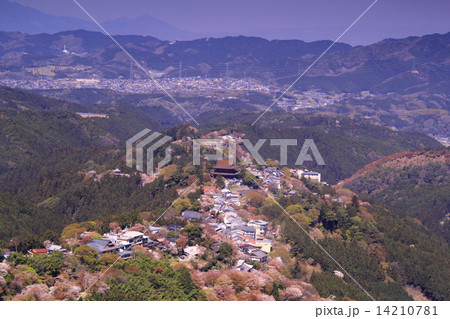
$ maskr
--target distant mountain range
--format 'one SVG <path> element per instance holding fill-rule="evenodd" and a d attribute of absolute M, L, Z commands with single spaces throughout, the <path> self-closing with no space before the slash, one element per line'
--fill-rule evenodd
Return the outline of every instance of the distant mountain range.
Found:
<path fill-rule="evenodd" d="M 229 77 L 234 78 L 252 77 L 269 83 L 283 85 L 290 84 L 302 72 L 330 45 L 331 41 L 306 42 L 299 40 L 270 40 L 254 37 L 245 37 L 205 38 L 189 41 L 164 41 L 154 37 L 127 35 L 116 37 L 117 41 L 146 68 L 164 73 L 169 76 L 178 75 L 179 64 L 182 63 L 183 76 Z M 450 33 L 442 35 L 438 34 L 400 39 L 387 39 L 371 45 L 353 47 L 347 44 L 337 43 L 302 79 L 295 88 L 302 89 L 318 89 L 341 92 L 351 92 L 367 90 L 383 93 L 396 92 L 414 93 L 419 91 L 428 90 L 432 92 L 446 93 L 450 79 Z M 51 65 L 70 66 L 82 65 L 89 66 L 92 74 L 109 78 L 129 77 L 130 60 L 110 38 L 102 33 L 78 30 L 49 34 L 26 35 L 22 33 L 0 32 L 0 72 L 7 78 L 12 76 L 7 72 L 22 72 L 22 68 Z M 65 45 L 72 54 L 68 55 L 62 52 Z M 68 76 L 62 72 L 59 77 Z"/>
<path fill-rule="evenodd" d="M 16 31 L 30 34 L 49 33 L 55 33 L 70 30 L 77 30 L 81 29 L 98 32 L 99 28 L 93 21 L 61 16 L 57 16 L 44 13 L 38 10 L 5 0 L 0 0 L 0 31 Z M 198 37 L 198 35 L 179 29 L 159 19 L 148 16 L 141 16 L 133 19 L 127 18 L 123 18 L 101 22 L 103 27 L 112 34 L 126 34 L 151 35 L 165 40 L 188 39 L 192 39 Z"/>
<path fill-rule="evenodd" d="M 205 38 L 189 41 L 179 41 L 171 42 L 148 36 L 124 35 L 117 35 L 116 40 L 145 67 L 169 74 L 176 69 L 177 76 L 180 60 L 183 65 L 183 76 L 205 76 L 212 77 L 225 75 L 227 63 L 229 67 L 229 76 L 234 77 L 242 77 L 245 70 L 250 77 L 265 78 L 296 74 L 299 62 L 304 66 L 327 48 L 333 42 L 329 41 L 306 42 L 299 40 L 270 40 L 254 37 L 245 37 Z M 22 67 L 31 67 L 53 65 L 73 66 L 78 65 L 90 66 L 92 73 L 109 78 L 117 78 L 129 74 L 130 60 L 108 36 L 101 33 L 82 30 L 60 32 L 55 34 L 43 34 L 31 35 L 14 32 L 0 32 L 0 71 L 7 71 L 22 70 Z M 338 43 L 329 52 L 345 52 L 353 48 L 349 45 Z M 71 54 L 63 54 L 64 45 Z"/>

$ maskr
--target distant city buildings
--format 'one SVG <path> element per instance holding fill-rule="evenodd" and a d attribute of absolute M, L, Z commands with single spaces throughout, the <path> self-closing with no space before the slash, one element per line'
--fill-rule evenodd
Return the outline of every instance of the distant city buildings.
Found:
<path fill-rule="evenodd" d="M 226 92 L 239 91 L 246 91 L 269 92 L 269 88 L 255 81 L 249 80 L 227 80 L 220 78 L 186 77 L 181 78 L 175 77 L 163 77 L 163 73 L 150 71 L 149 72 L 154 78 L 158 78 L 159 87 L 152 79 L 139 80 L 129 79 L 108 79 L 86 78 L 54 78 L 54 72 L 79 72 L 86 71 L 87 67 L 83 66 L 71 67 L 47 66 L 28 70 L 34 75 L 46 76 L 32 80 L 16 79 L 0 79 L 0 85 L 28 90 L 50 90 L 73 89 L 89 88 L 94 89 L 105 89 L 121 93 L 147 94 L 153 91 L 160 91 L 161 87 L 172 92 L 178 92 L 186 94 L 193 93 L 213 91 L 222 91 Z"/>

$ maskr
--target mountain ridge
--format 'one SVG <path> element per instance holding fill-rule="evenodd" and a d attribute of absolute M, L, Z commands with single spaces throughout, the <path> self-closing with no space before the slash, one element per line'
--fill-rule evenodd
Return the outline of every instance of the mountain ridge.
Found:
<path fill-rule="evenodd" d="M 18 31 L 32 34 L 49 33 L 56 33 L 69 30 L 83 29 L 91 31 L 98 31 L 99 29 L 95 23 L 87 19 L 82 19 L 70 17 L 54 15 L 45 13 L 33 8 L 5 0 L 0 0 L 0 5 L 2 9 L 0 12 L 0 30 L 7 31 Z M 140 16 L 135 18 L 121 18 L 103 21 L 100 23 L 112 34 L 133 34 L 150 35 L 150 31 L 142 32 L 148 29 L 155 35 L 166 40 L 174 40 L 180 38 L 186 39 L 195 37 L 196 35 L 173 26 L 166 22 L 154 17 L 148 16 Z"/>

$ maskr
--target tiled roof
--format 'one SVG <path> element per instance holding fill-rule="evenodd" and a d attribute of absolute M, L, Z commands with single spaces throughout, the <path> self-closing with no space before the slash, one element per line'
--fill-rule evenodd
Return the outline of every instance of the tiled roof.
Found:
<path fill-rule="evenodd" d="M 30 252 L 34 254 L 47 254 L 47 249 L 43 248 L 41 249 L 31 249 Z"/>
<path fill-rule="evenodd" d="M 87 245 L 93 248 L 98 252 L 100 253 L 111 243 L 109 240 L 105 239 L 102 239 L 96 238 L 91 241 L 87 243 Z"/>

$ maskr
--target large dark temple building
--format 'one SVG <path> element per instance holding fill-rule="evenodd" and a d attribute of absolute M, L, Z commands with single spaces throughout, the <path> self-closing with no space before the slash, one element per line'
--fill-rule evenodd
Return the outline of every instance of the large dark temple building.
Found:
<path fill-rule="evenodd" d="M 238 167 L 239 166 L 231 165 L 229 160 L 218 160 L 211 173 L 212 177 L 216 177 L 219 175 L 224 177 L 225 178 L 235 178 L 239 174 Z"/>

